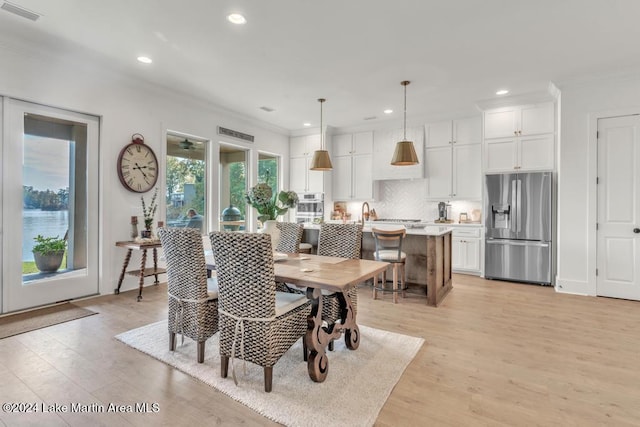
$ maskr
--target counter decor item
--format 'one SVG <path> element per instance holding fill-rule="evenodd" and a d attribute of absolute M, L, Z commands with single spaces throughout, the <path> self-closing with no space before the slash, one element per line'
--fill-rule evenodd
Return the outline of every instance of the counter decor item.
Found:
<path fill-rule="evenodd" d="M 143 239 L 151 239 L 153 235 L 152 231 L 152 227 L 154 218 L 157 208 L 156 202 L 158 191 L 157 186 L 156 188 L 150 202 L 148 208 L 143 196 L 141 196 L 141 201 L 143 213 L 144 222 L 145 226 L 145 230 L 142 230 L 140 234 Z"/>
<path fill-rule="evenodd" d="M 241 221 L 242 217 L 241 211 L 236 207 L 231 204 L 226 208 L 222 212 L 222 221 L 226 222 Z M 240 225 L 230 224 L 224 224 L 223 227 L 225 231 L 237 231 L 240 227 Z"/>

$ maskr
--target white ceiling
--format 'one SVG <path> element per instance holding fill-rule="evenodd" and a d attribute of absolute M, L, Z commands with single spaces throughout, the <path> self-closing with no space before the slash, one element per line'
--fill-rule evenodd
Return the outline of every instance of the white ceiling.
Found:
<path fill-rule="evenodd" d="M 403 94 L 401 80 L 409 80 L 407 104 L 408 120 L 425 120 L 473 113 L 477 102 L 494 98 L 496 89 L 508 87 L 513 95 L 547 90 L 550 81 L 557 85 L 616 73 L 640 70 L 640 0 L 214 0 L 17 0 L 13 3 L 43 15 L 36 23 L 0 9 L 0 41 L 7 36 L 55 52 L 101 62 L 117 70 L 195 96 L 250 117 L 293 131 L 301 129 L 304 121 L 319 125 L 319 97 L 328 98 L 324 105 L 325 123 L 335 127 L 350 127 L 394 119 L 401 126 Z M 227 14 L 238 11 L 246 16 L 247 24 L 237 27 L 226 20 Z M 138 63 L 135 58 L 143 54 L 154 58 L 151 66 Z M 387 107 L 395 110 L 387 117 L 381 111 Z M 264 112 L 262 106 L 273 108 L 275 112 Z M 362 120 L 375 115 L 374 122 Z"/>

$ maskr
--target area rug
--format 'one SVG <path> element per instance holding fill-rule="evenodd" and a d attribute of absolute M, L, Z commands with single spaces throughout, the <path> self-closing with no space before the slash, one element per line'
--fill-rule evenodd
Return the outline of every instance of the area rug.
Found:
<path fill-rule="evenodd" d="M 96 314 L 96 312 L 68 303 L 53 306 L 17 314 L 10 315 L 0 318 L 0 339 L 27 332 L 65 322 Z"/>
<path fill-rule="evenodd" d="M 315 383 L 308 376 L 306 363 L 302 358 L 302 344 L 300 340 L 278 361 L 273 370 L 273 389 L 271 393 L 264 393 L 263 368 L 247 362 L 245 374 L 243 361 L 235 360 L 235 367 L 239 383 L 236 387 L 229 371 L 228 378 L 220 378 L 219 333 L 207 340 L 204 364 L 196 363 L 197 344 L 186 337 L 181 347 L 179 339 L 176 351 L 168 351 L 168 333 L 166 320 L 119 334 L 115 338 L 132 347 L 174 367 L 198 379 L 274 421 L 289 426 L 371 426 L 392 390 L 407 366 L 423 344 L 423 339 L 380 330 L 360 325 L 361 342 L 357 351 L 349 351 L 342 340 L 335 342 L 335 350 L 329 353 L 329 373 L 324 383 Z"/>

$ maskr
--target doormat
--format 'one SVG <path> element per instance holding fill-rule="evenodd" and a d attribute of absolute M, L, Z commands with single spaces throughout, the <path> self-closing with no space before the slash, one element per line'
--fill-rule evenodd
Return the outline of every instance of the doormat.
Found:
<path fill-rule="evenodd" d="M 58 305 L 7 316 L 0 318 L 0 339 L 43 328 L 57 324 L 97 314 L 99 313 L 68 303 Z"/>

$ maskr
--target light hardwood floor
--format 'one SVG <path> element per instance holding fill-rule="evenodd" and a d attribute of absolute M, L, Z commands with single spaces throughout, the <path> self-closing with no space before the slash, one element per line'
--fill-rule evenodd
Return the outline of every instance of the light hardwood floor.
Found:
<path fill-rule="evenodd" d="M 360 288 L 358 320 L 360 324 L 425 338 L 426 342 L 401 378 L 380 413 L 376 425 L 383 426 L 427 425 L 432 426 L 559 426 L 640 425 L 640 302 L 558 294 L 551 288 L 485 280 L 471 276 L 455 275 L 453 289 L 439 308 L 427 307 L 425 297 L 415 288 L 395 306 L 389 294 L 373 302 L 369 288 Z M 100 313 L 93 316 L 0 340 L 0 402 L 18 402 L 132 404 L 139 402 L 159 403 L 160 412 L 145 414 L 0 414 L 0 425 L 140 425 L 198 426 L 203 425 L 274 425 L 270 421 L 213 389 L 162 363 L 126 346 L 113 338 L 118 333 L 166 318 L 166 285 L 145 287 L 142 303 L 135 302 L 136 291 L 85 300 L 77 303 Z"/>

